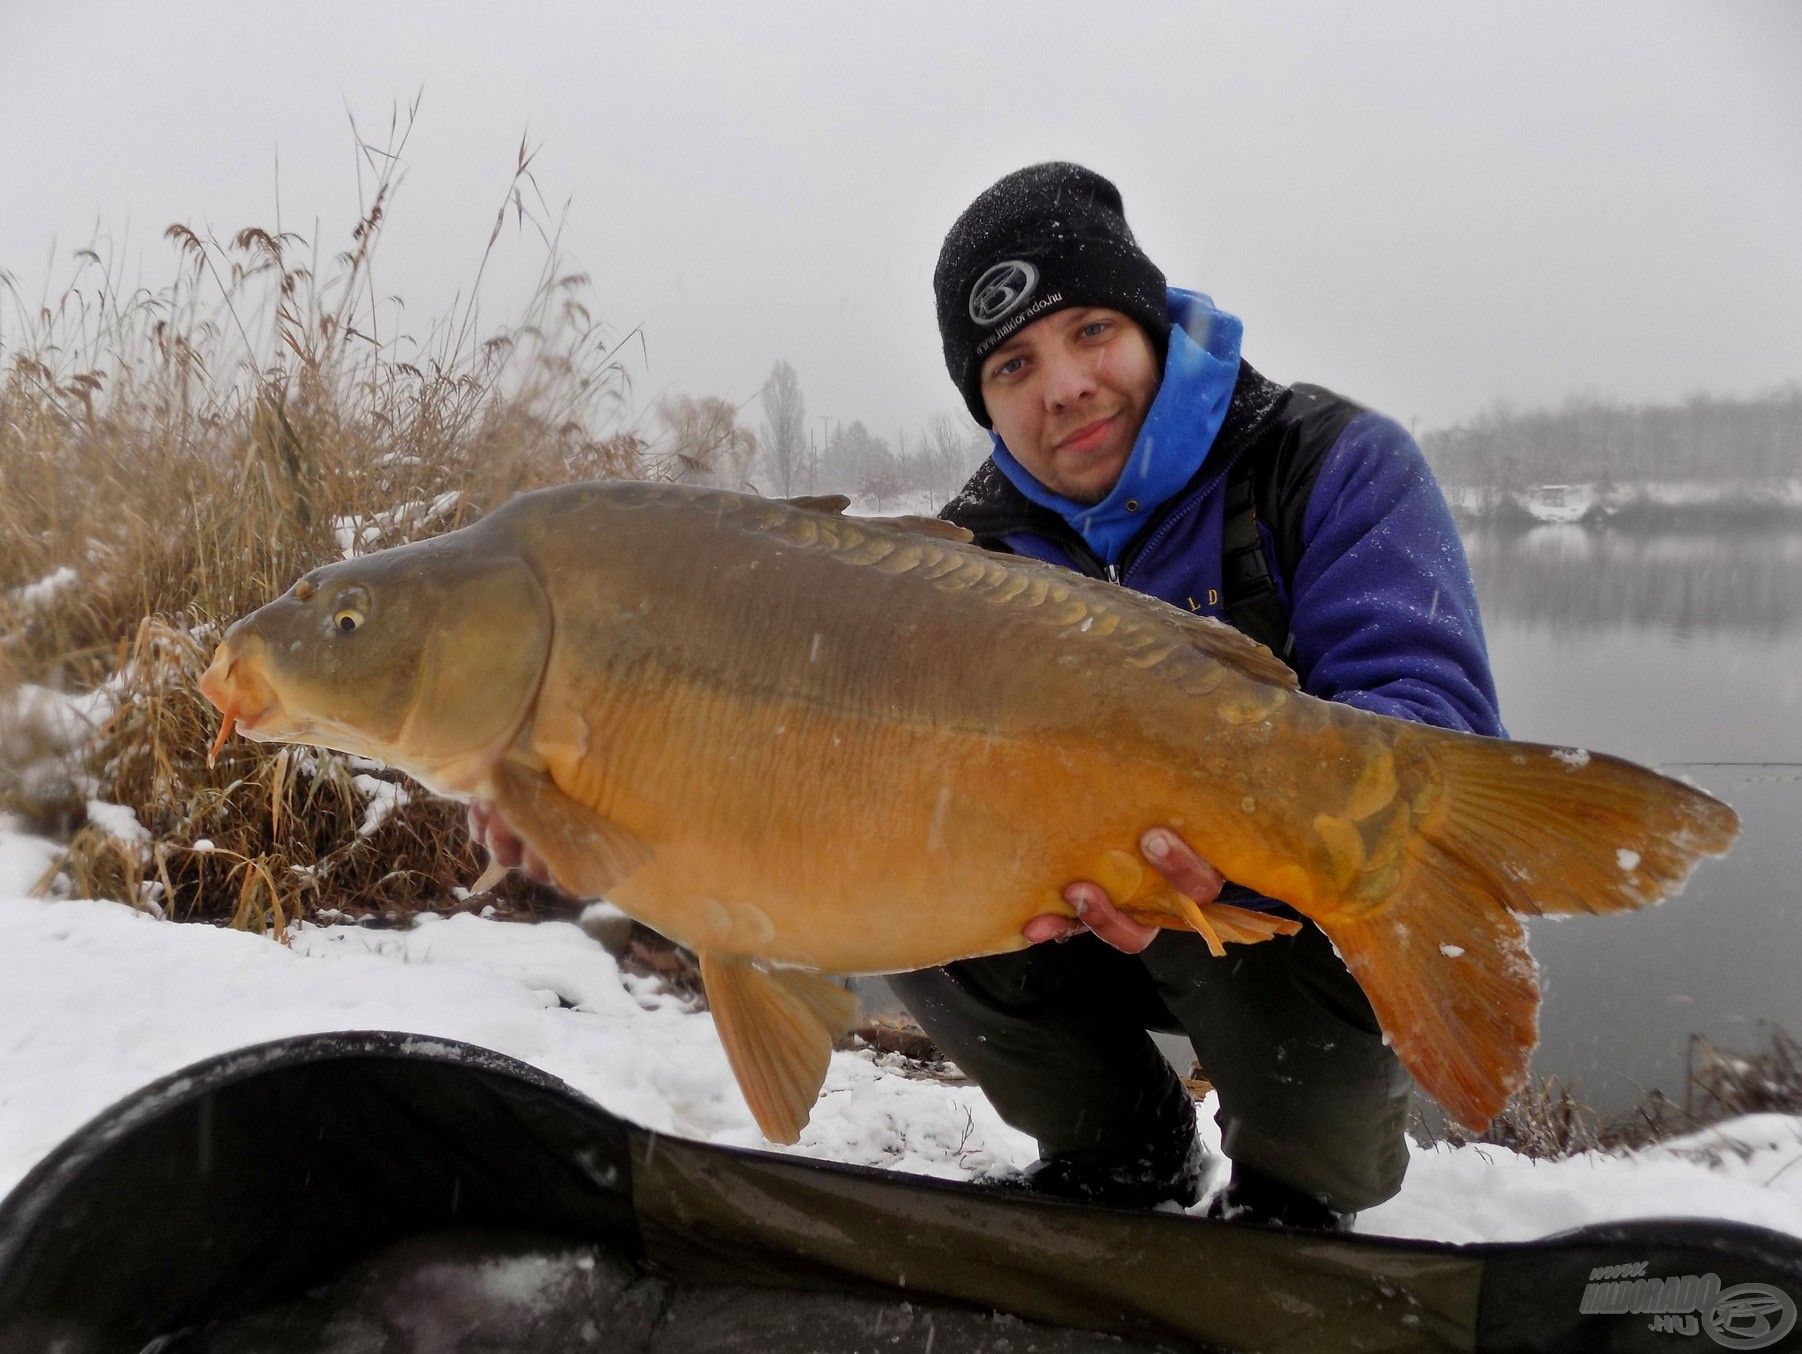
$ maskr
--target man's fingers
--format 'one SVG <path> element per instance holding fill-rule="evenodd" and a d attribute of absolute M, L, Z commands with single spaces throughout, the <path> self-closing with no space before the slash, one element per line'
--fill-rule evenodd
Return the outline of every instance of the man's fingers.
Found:
<path fill-rule="evenodd" d="M 1224 886 L 1225 878 L 1175 833 L 1165 828 L 1152 828 L 1141 837 L 1141 849 L 1147 858 L 1177 890 L 1200 904 L 1215 901 Z"/>
<path fill-rule="evenodd" d="M 1061 941 L 1089 930 L 1081 920 L 1054 914 L 1043 914 L 1029 920 L 1021 931 L 1028 941 L 1035 944 L 1050 941 Z"/>
<path fill-rule="evenodd" d="M 1157 935 L 1157 930 L 1134 921 L 1115 907 L 1105 890 L 1088 881 L 1079 881 L 1064 889 L 1064 897 L 1076 909 L 1083 924 L 1107 944 L 1125 953 L 1134 954 L 1142 952 Z"/>
<path fill-rule="evenodd" d="M 531 879 L 540 884 L 553 885 L 550 870 L 547 863 L 537 853 L 522 845 L 520 849 L 520 859 L 518 868 Z"/>

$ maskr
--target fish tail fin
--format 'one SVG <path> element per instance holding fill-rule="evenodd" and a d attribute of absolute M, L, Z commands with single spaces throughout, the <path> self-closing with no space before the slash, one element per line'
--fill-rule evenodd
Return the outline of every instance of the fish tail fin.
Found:
<path fill-rule="evenodd" d="M 854 995 L 823 975 L 795 969 L 762 969 L 745 960 L 703 954 L 700 959 L 704 987 L 730 1064 L 760 1131 L 773 1142 L 794 1143 L 808 1120 L 828 1068 L 832 1045 L 851 1025 L 858 1006 Z"/>
<path fill-rule="evenodd" d="M 1724 852 L 1738 830 L 1733 810 L 1702 792 L 1615 757 L 1424 729 L 1411 731 L 1438 791 L 1416 800 L 1413 829 L 1402 847 L 1399 867 L 1380 872 L 1396 882 L 1382 895 L 1368 891 L 1377 874 L 1363 876 L 1364 893 L 1342 909 L 1329 905 L 1316 917 L 1369 998 L 1389 1041 L 1417 1081 L 1457 1121 L 1475 1129 L 1487 1124 L 1524 1081 L 1536 1035 L 1539 992 L 1536 970 L 1516 914 L 1605 913 L 1641 907 L 1677 892 L 1700 857 Z"/>
<path fill-rule="evenodd" d="M 1519 920 L 1484 896 L 1474 881 L 1446 859 L 1442 869 L 1425 869 L 1416 884 L 1399 890 L 1377 915 L 1319 923 L 1370 1001 L 1386 1039 L 1416 1081 L 1457 1123 L 1481 1131 L 1525 1080 L 1530 1053 L 1536 1041 L 1539 1000 L 1537 973 Z"/>
<path fill-rule="evenodd" d="M 1511 909 L 1524 915 L 1616 912 L 1657 902 L 1680 891 L 1699 859 L 1724 853 L 1737 835 L 1740 820 L 1729 806 L 1700 790 L 1620 758 L 1573 749 L 1424 730 L 1443 785 L 1442 801 L 1425 815 L 1420 829 L 1427 842 L 1474 866 L 1489 865 L 1488 878 Z"/>

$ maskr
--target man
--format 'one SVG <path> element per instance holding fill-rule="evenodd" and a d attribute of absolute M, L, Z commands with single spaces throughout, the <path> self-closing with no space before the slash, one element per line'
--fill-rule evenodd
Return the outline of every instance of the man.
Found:
<path fill-rule="evenodd" d="M 1490 735 L 1502 733 L 1469 571 L 1451 517 L 1418 449 L 1401 426 L 1318 387 L 1274 385 L 1239 358 L 1240 322 L 1200 295 L 1171 287 L 1134 241 L 1114 185 L 1078 165 L 1051 162 L 1009 174 L 976 199 L 946 235 L 933 278 L 946 367 L 976 420 L 993 430 L 993 453 L 941 515 L 972 530 L 981 544 L 1079 570 L 1237 624 L 1289 661 L 1308 693 L 1390 715 Z M 1026 927 L 1030 949 L 896 977 L 893 984 L 928 1034 L 981 1086 L 1005 1120 L 1038 1139 L 1041 1161 L 1019 1184 L 1055 1194 L 1127 1205 L 1198 1202 L 1205 1173 L 1190 1098 L 1146 1031 L 1186 1032 L 1219 1096 L 1222 1140 L 1233 1174 L 1214 1211 L 1247 1220 L 1336 1229 L 1401 1186 L 1410 1081 L 1383 1040 L 1365 997 L 1317 927 L 1211 958 L 1199 936 L 1138 927 L 1091 882 L 1074 880 L 1066 894 L 1083 920 L 1041 916 Z M 1142 845 L 1150 862 L 1191 897 L 1279 908 L 1227 883 L 1174 834 L 1150 825 Z"/>

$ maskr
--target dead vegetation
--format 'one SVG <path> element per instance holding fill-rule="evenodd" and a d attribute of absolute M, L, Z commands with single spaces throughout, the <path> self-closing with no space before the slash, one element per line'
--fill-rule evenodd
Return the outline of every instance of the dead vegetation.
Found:
<path fill-rule="evenodd" d="M 222 241 L 179 223 L 167 229 L 175 276 L 162 290 L 131 289 L 103 245 L 80 251 L 60 296 L 31 303 L 13 277 L 0 272 L 0 730 L 0 809 L 68 843 L 59 889 L 257 929 L 305 915 L 324 899 L 352 914 L 445 905 L 477 872 L 456 807 L 408 792 L 391 772 L 346 757 L 232 741 L 212 769 L 204 757 L 218 720 L 194 686 L 222 629 L 319 562 L 455 528 L 523 489 L 581 479 L 649 475 L 695 458 L 651 449 L 621 422 L 630 335 L 613 334 L 591 314 L 589 278 L 566 268 L 523 142 L 472 284 L 451 311 L 414 331 L 376 281 L 409 122 L 399 118 L 380 147 L 359 140 L 363 210 L 341 252 L 322 262 L 319 245 L 285 229 L 249 227 Z M 511 323 L 483 326 L 480 274 L 504 239 L 543 254 L 537 286 Z"/>
<path fill-rule="evenodd" d="M 1477 1136 L 1438 1122 L 1417 1110 L 1411 1130 L 1418 1142 L 1444 1142 L 1455 1147 L 1478 1142 L 1496 1145 L 1536 1159 L 1560 1159 L 1590 1151 L 1631 1151 L 1696 1132 L 1735 1117 L 1760 1113 L 1802 1115 L 1802 1042 L 1779 1027 L 1764 1028 L 1765 1045 L 1746 1051 L 1725 1050 L 1699 1035 L 1690 1036 L 1680 1100 L 1655 1087 L 1630 1113 L 1606 1116 L 1587 1105 L 1557 1078 L 1535 1079 L 1513 1097 L 1485 1132 Z"/>

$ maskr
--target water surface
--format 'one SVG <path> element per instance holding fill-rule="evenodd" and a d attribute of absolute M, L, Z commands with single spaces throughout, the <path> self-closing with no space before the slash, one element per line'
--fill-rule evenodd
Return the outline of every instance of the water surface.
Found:
<path fill-rule="evenodd" d="M 1506 723 L 1513 737 L 1609 751 L 1687 778 L 1732 803 L 1744 820 L 1741 838 L 1728 858 L 1702 865 L 1680 897 L 1650 911 L 1613 917 L 1535 920 L 1529 927 L 1547 993 L 1535 1070 L 1574 1081 L 1580 1098 L 1607 1110 L 1626 1109 L 1651 1085 L 1679 1095 L 1691 1032 L 1732 1048 L 1761 1043 L 1760 1022 L 1775 1022 L 1802 1034 L 1802 532 L 1640 535 L 1558 525 L 1510 534 L 1467 532 Z"/>

